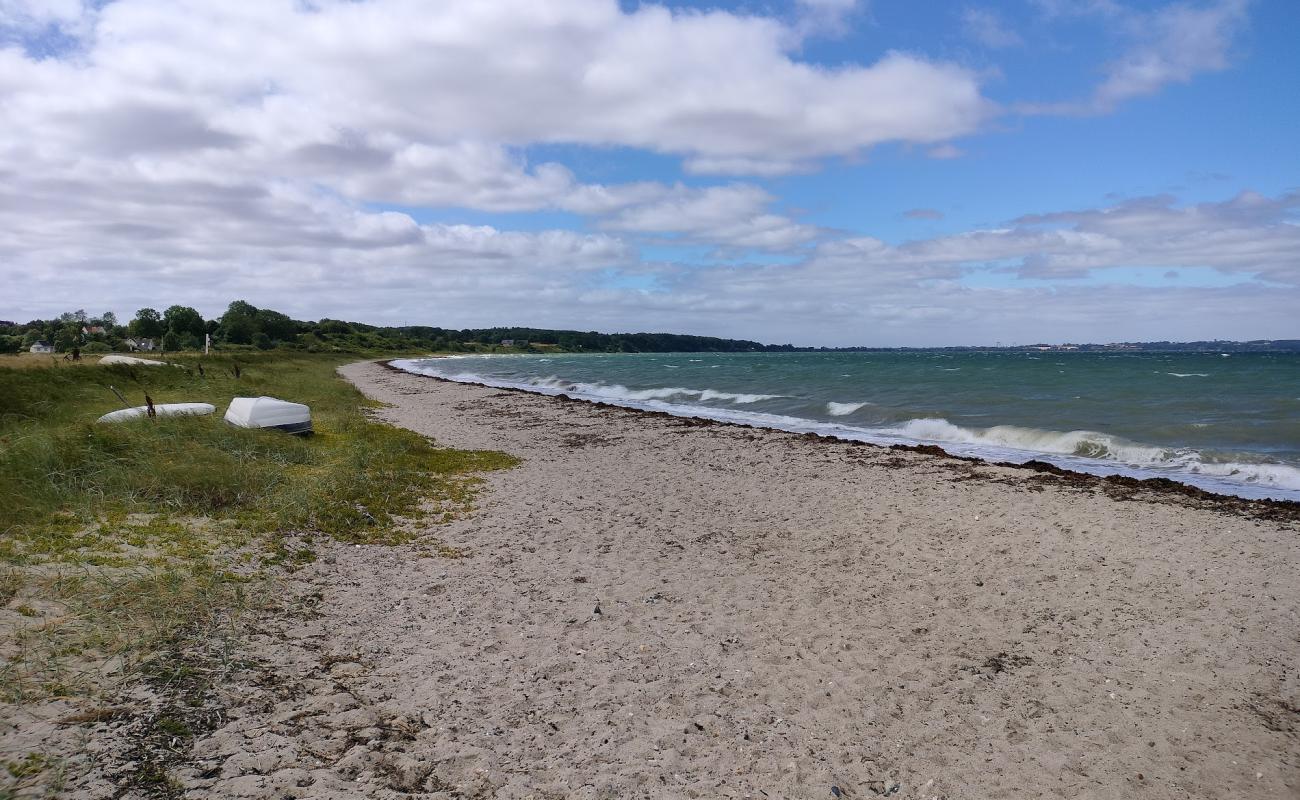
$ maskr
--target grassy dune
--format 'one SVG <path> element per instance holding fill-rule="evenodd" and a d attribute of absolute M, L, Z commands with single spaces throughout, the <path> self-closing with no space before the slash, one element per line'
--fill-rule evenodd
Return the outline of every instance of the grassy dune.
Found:
<path fill-rule="evenodd" d="M 69 697 L 108 699 L 123 682 L 158 674 L 160 664 L 188 663 L 201 650 L 209 671 L 237 616 L 279 572 L 311 560 L 321 536 L 359 543 L 410 544 L 431 557 L 457 556 L 413 522 L 449 520 L 469 510 L 482 471 L 512 466 L 515 460 L 505 454 L 442 449 L 416 434 L 367 420 L 365 399 L 333 371 L 355 357 L 276 353 L 175 359 L 175 367 L 109 367 L 13 357 L 0 358 L 0 702 L 29 706 Z M 231 397 L 266 394 L 311 405 L 316 436 L 304 437 L 229 427 L 219 417 Z M 156 402 L 210 402 L 218 408 L 214 416 L 96 424 L 97 416 L 121 407 L 110 386 L 140 405 L 146 392 Z M 46 753 L 9 771 L 9 783 L 29 785 L 56 772 Z"/>

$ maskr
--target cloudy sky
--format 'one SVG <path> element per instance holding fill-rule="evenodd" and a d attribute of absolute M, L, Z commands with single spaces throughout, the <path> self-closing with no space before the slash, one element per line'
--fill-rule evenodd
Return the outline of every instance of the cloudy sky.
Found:
<path fill-rule="evenodd" d="M 302 317 L 466 327 L 511 324 L 587 329 L 690 332 L 806 344 L 914 345 L 1046 341 L 1300 337 L 1300 47 L 1300 4 L 1290 0 L 1019 0 L 918 3 L 907 0 L 760 0 L 655 4 L 609 0 L 109 0 L 0 0 L 0 318 L 24 320 L 82 307 L 93 313 L 184 303 L 214 317 L 236 297 Z"/>

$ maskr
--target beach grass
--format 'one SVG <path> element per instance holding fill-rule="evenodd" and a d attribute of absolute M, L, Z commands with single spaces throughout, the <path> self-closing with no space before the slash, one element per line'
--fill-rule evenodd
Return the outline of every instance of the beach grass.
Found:
<path fill-rule="evenodd" d="M 268 594 L 268 581 L 315 559 L 315 547 L 326 537 L 357 544 L 412 544 L 431 557 L 457 555 L 429 534 L 429 525 L 468 513 L 483 471 L 511 467 L 516 461 L 506 454 L 445 449 L 417 434 L 369 419 L 370 402 L 334 371 L 358 356 L 272 353 L 170 358 L 175 367 L 110 366 L 13 357 L 0 358 L 0 702 L 17 704 L 108 694 L 126 678 L 158 673 L 151 665 L 175 662 L 183 650 L 222 651 L 211 643 L 234 634 L 239 612 Z M 315 435 L 308 437 L 230 427 L 220 417 L 231 397 L 269 395 L 310 405 Z M 218 408 L 212 416 L 144 419 L 97 425 L 98 416 L 122 406 L 110 386 L 132 403 L 207 402 Z"/>

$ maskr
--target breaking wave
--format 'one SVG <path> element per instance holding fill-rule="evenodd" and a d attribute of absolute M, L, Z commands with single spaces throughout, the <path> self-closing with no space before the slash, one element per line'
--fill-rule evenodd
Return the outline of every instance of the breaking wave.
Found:
<path fill-rule="evenodd" d="M 554 375 L 525 381 L 518 388 L 535 387 L 579 394 L 591 399 L 598 399 L 608 402 L 686 399 L 693 398 L 699 402 L 722 401 L 738 404 L 749 404 L 782 397 L 784 395 L 749 393 L 734 393 L 708 389 L 696 389 L 681 387 L 661 387 L 649 389 L 630 389 L 624 385 L 567 381 Z M 481 376 L 467 376 L 474 382 L 485 382 Z"/>
<path fill-rule="evenodd" d="M 905 435 L 928 441 L 985 444 L 1039 452 L 1106 460 L 1114 460 L 1137 465 L 1151 465 L 1166 460 L 1170 450 L 1137 444 L 1103 433 L 1082 430 L 1063 432 L 1005 425 L 982 429 L 971 429 L 960 427 L 942 419 L 913 419 L 899 426 L 897 430 Z"/>
<path fill-rule="evenodd" d="M 1300 469 L 1284 464 L 1217 461 L 1192 448 L 1165 448 L 1133 442 L 1105 433 L 1081 430 L 1063 432 L 1006 425 L 980 429 L 963 428 L 942 419 L 914 419 L 894 428 L 899 434 L 917 441 L 1002 448 L 1071 458 L 1135 468 L 1176 479 L 1190 475 L 1223 479 L 1232 484 L 1242 484 L 1300 492 Z M 1072 464 L 1075 468 L 1089 471 L 1086 465 Z"/>
<path fill-rule="evenodd" d="M 455 357 L 439 359 L 444 364 L 436 366 L 417 360 L 396 360 L 390 363 L 398 369 L 450 380 L 578 398 L 691 417 L 882 444 L 938 444 L 950 453 L 993 461 L 1022 462 L 1037 458 L 1065 468 L 1102 475 L 1119 474 L 1141 478 L 1165 477 L 1216 492 L 1251 498 L 1269 497 L 1300 501 L 1300 467 L 1270 462 L 1249 462 L 1246 454 L 1218 457 L 1190 448 L 1169 448 L 1140 443 L 1102 432 L 1085 430 L 1059 431 L 1007 425 L 984 428 L 963 427 L 941 418 L 916 418 L 897 424 L 873 427 L 742 409 L 736 407 L 791 395 L 739 393 L 681 387 L 634 389 L 621 385 L 567 381 L 556 376 L 511 381 L 454 370 Z M 827 416 L 845 417 L 871 403 L 825 403 Z M 712 401 L 725 401 L 727 406 L 696 405 Z"/>
<path fill-rule="evenodd" d="M 832 416 L 847 416 L 864 407 L 872 404 L 868 402 L 847 403 L 827 402 L 826 406 L 828 414 Z"/>

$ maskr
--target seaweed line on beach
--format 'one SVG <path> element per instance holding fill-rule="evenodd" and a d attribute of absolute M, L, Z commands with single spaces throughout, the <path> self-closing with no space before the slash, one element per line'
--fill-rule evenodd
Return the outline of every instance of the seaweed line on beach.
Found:
<path fill-rule="evenodd" d="M 545 398 L 560 404 L 581 404 L 605 411 L 673 421 L 684 428 L 726 428 L 767 430 L 804 441 L 928 456 L 947 469 L 962 464 L 1011 469 L 1029 473 L 1022 483 L 1032 491 L 1039 491 L 1045 486 L 1104 494 L 1116 500 L 1154 502 L 1190 506 L 1267 521 L 1300 524 L 1300 502 L 1271 499 L 1251 499 L 1216 493 L 1166 478 L 1159 477 L 1142 479 L 1118 475 L 1101 476 L 1063 468 L 1038 459 L 1021 462 L 994 462 L 950 453 L 938 445 L 881 445 L 812 433 L 794 433 L 776 428 L 672 414 L 571 397 L 565 394 L 552 395 L 509 387 L 498 387 L 480 382 L 457 380 L 407 371 L 393 366 L 390 360 L 380 360 L 379 364 L 392 372 L 437 381 L 495 389 L 498 397 L 519 394 Z M 996 476 L 966 470 L 964 479 L 1000 481 Z M 885 466 L 901 467 L 909 462 L 894 460 L 884 462 Z M 522 416 L 522 412 L 510 410 L 494 412 L 506 416 Z"/>

